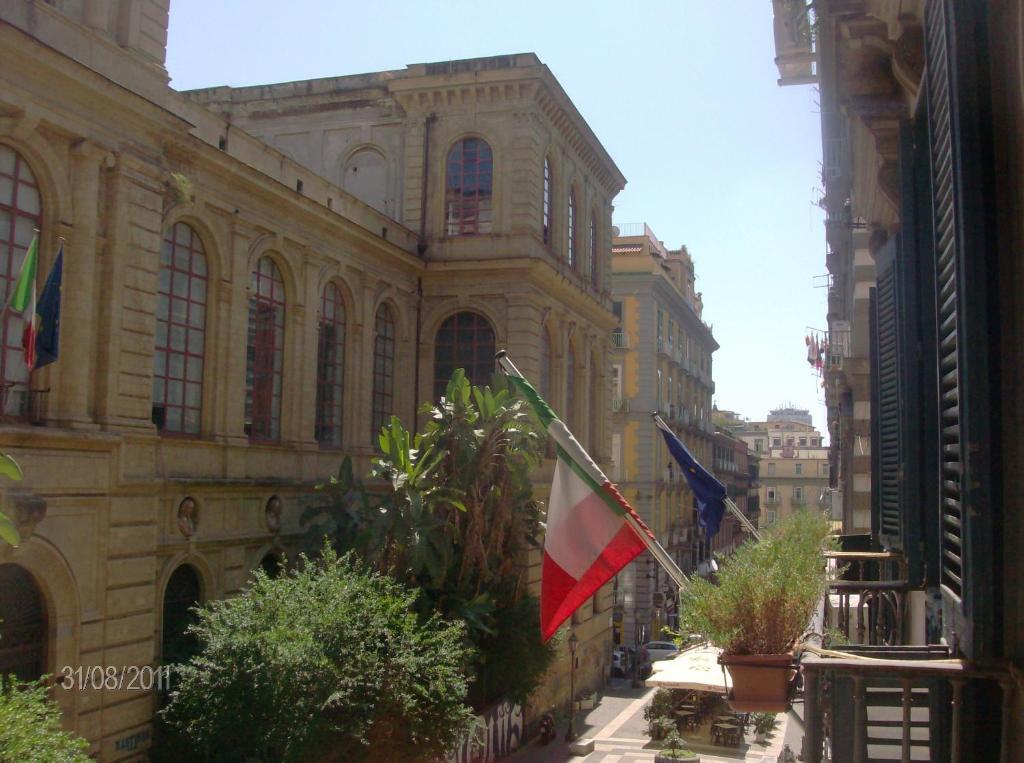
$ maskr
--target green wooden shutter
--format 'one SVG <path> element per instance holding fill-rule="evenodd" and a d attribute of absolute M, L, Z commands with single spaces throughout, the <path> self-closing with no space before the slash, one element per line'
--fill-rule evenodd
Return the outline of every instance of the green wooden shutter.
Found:
<path fill-rule="evenodd" d="M 872 453 L 873 457 L 872 492 L 874 514 L 873 529 L 884 546 L 897 551 L 903 548 L 903 538 L 901 512 L 901 467 L 902 463 L 900 385 L 901 350 L 897 328 L 898 313 L 896 255 L 896 238 L 891 238 L 875 253 L 876 281 L 872 303 L 872 324 L 874 335 L 872 344 L 873 428 Z"/>
<path fill-rule="evenodd" d="M 999 595 L 994 568 L 992 480 L 997 471 L 999 447 L 992 447 L 998 392 L 988 371 L 998 345 L 998 322 L 989 318 L 996 299 L 989 272 L 993 253 L 987 240 L 986 197 L 987 169 L 981 100 L 985 94 L 978 71 L 984 67 L 985 46 L 982 40 L 981 7 L 973 2 L 937 0 L 926 5 L 925 35 L 935 259 L 939 447 L 941 463 L 939 471 L 940 587 L 943 598 L 944 631 L 968 656 L 978 658 L 992 655 L 996 637 L 993 602 Z"/>

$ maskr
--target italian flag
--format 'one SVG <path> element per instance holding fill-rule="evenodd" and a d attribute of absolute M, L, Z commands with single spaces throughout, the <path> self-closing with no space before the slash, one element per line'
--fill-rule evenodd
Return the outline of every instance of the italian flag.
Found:
<path fill-rule="evenodd" d="M 556 443 L 557 460 L 548 504 L 541 587 L 541 633 L 543 641 L 547 641 L 567 618 L 594 595 L 601 587 L 648 546 L 641 533 L 653 540 L 653 536 L 615 486 L 610 482 L 548 405 L 503 354 L 499 354 L 498 362 L 522 395 L 532 406 L 549 435 Z"/>
<path fill-rule="evenodd" d="M 35 342 L 36 328 L 35 324 L 36 302 L 36 278 L 38 266 L 38 236 L 34 235 L 25 256 L 19 275 L 15 282 L 8 304 L 8 309 L 13 312 L 21 314 L 24 322 L 22 341 L 25 363 L 30 372 L 35 367 Z"/>

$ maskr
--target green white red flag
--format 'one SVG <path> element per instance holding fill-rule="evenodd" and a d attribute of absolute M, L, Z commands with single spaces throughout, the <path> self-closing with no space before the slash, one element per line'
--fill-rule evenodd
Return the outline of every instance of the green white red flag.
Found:
<path fill-rule="evenodd" d="M 541 639 L 546 642 L 564 621 L 586 602 L 608 581 L 647 547 L 641 532 L 653 540 L 653 536 L 618 490 L 607 478 L 548 405 L 508 360 L 501 354 L 497 360 L 519 392 L 531 405 L 556 446 L 557 458 L 548 506 L 541 585 Z"/>
<path fill-rule="evenodd" d="M 24 322 L 22 341 L 25 363 L 28 369 L 33 370 L 35 363 L 35 344 L 36 328 L 35 324 L 36 304 L 36 278 L 38 266 L 38 235 L 34 235 L 24 258 L 20 272 L 14 284 L 8 304 L 8 310 L 21 314 Z"/>

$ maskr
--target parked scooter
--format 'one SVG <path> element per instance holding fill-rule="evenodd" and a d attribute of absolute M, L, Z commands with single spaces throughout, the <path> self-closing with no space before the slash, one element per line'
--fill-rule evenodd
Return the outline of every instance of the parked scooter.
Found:
<path fill-rule="evenodd" d="M 551 713 L 544 713 L 539 722 L 539 727 L 540 739 L 542 744 L 547 744 L 554 739 L 556 734 L 555 729 L 555 722 Z"/>

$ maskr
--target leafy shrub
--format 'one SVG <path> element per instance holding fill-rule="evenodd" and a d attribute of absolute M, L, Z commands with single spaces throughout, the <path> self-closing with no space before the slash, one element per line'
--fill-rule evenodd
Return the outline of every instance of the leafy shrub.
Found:
<path fill-rule="evenodd" d="M 767 734 L 775 728 L 776 724 L 776 714 L 768 712 L 760 712 L 752 715 L 752 722 L 755 733 L 760 734 Z"/>
<path fill-rule="evenodd" d="M 697 757 L 695 753 L 689 749 L 677 729 L 673 728 L 664 738 L 664 743 L 661 750 L 661 755 L 684 760 Z"/>
<path fill-rule="evenodd" d="M 780 654 L 789 651 L 805 631 L 814 610 L 827 588 L 826 562 L 821 552 L 827 547 L 835 547 L 827 541 L 830 529 L 824 515 L 810 511 L 800 511 L 766 532 L 761 541 L 744 544 L 720 564 L 717 585 L 696 577 L 683 592 L 680 607 L 684 628 L 702 634 L 729 655 L 763 654 Z"/>
<path fill-rule="evenodd" d="M 465 645 L 464 628 L 433 616 L 421 619 L 414 610 L 415 593 L 387 577 L 367 570 L 351 556 L 339 557 L 327 547 L 319 561 L 304 560 L 298 569 L 273 579 L 257 569 L 251 588 L 235 598 L 214 602 L 200 609 L 198 623 L 190 628 L 203 644 L 202 652 L 176 669 L 176 686 L 164 715 L 170 726 L 192 741 L 191 759 L 226 761 L 354 761 L 371 760 L 410 761 L 442 759 L 472 725 L 474 715 L 465 704 L 467 684 L 463 668 L 472 655 Z"/>
<path fill-rule="evenodd" d="M 308 544 L 320 544 L 326 534 L 337 551 L 354 551 L 378 570 L 418 589 L 417 611 L 464 621 L 477 658 L 466 668 L 473 678 L 469 700 L 479 711 L 500 698 L 523 703 L 537 687 L 557 654 L 557 643 L 539 644 L 539 605 L 526 586 L 526 552 L 539 546 L 544 508 L 534 499 L 530 473 L 541 457 L 541 437 L 527 403 L 515 398 L 505 377 L 496 374 L 491 386 L 471 386 L 462 369 L 455 370 L 439 403 L 422 407 L 427 422 L 420 433 L 412 433 L 394 416 L 378 435 L 382 455 L 374 460 L 370 477 L 386 487 L 383 491 L 368 490 L 354 474 L 350 459 L 344 461 L 337 477 L 319 487 L 325 499 L 305 513 Z"/>
<path fill-rule="evenodd" d="M 674 706 L 673 695 L 671 691 L 660 687 L 655 693 L 650 702 L 644 707 L 643 714 L 644 719 L 648 721 L 658 717 L 670 717 Z"/>
<path fill-rule="evenodd" d="M 677 729 L 676 723 L 672 718 L 661 716 L 652 718 L 648 722 L 647 731 L 653 740 L 661 740 L 667 738 L 668 735 Z"/>
<path fill-rule="evenodd" d="M 45 681 L 19 682 L 12 676 L 0 682 L 0 761 L 60 761 L 64 763 L 89 763 L 90 758 L 84 753 L 88 746 L 87 741 L 61 729 L 61 712 L 59 706 L 48 699 Z"/>

